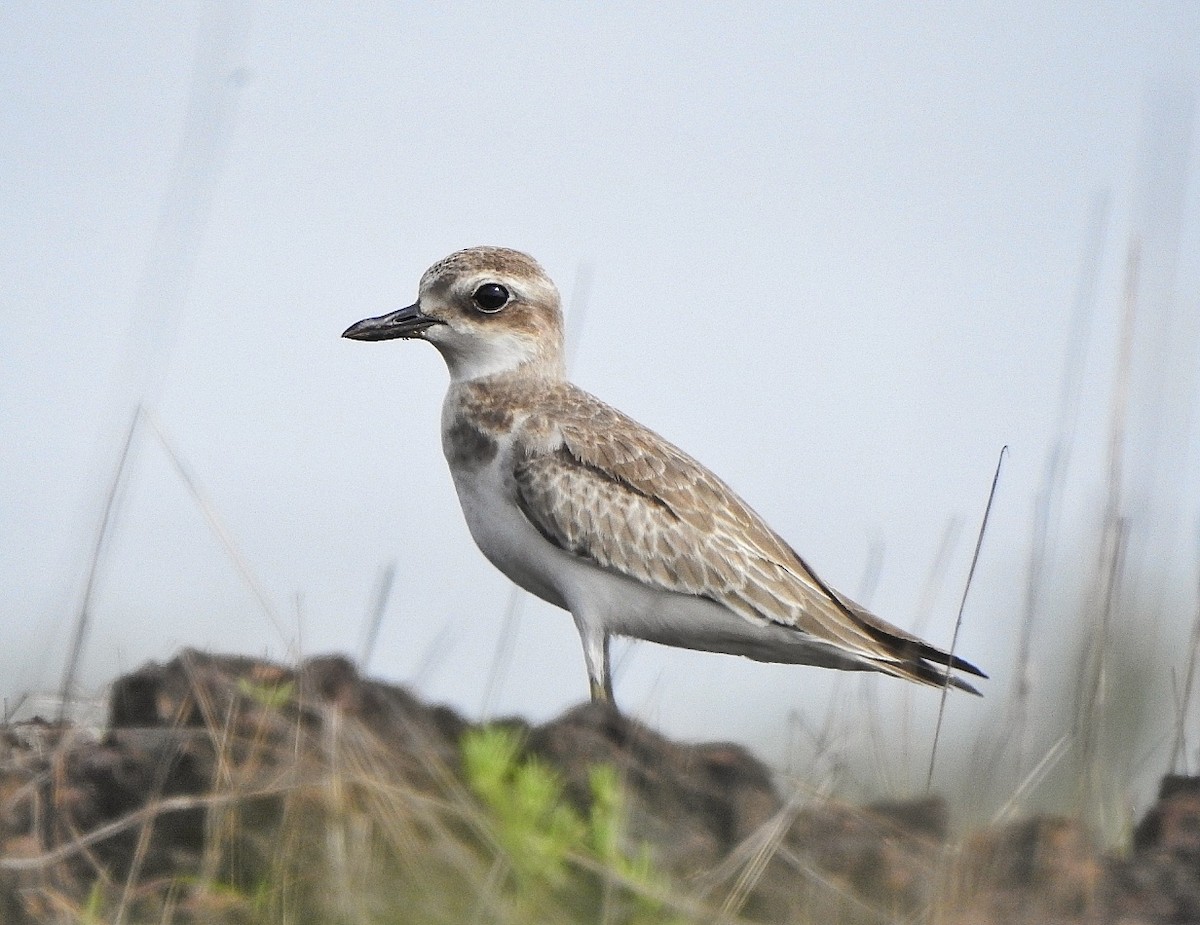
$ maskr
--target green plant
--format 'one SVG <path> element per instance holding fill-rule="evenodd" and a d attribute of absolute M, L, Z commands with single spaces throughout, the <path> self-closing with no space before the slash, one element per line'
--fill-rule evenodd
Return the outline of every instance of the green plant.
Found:
<path fill-rule="evenodd" d="M 295 687 L 294 682 L 288 681 L 266 684 L 257 683 L 245 678 L 238 678 L 237 683 L 237 690 L 244 696 L 256 702 L 267 709 L 276 710 L 285 706 L 291 701 Z"/>
<path fill-rule="evenodd" d="M 606 920 L 633 923 L 674 921 L 664 906 L 665 879 L 655 872 L 649 850 L 644 844 L 631 851 L 625 830 L 626 810 L 625 792 L 614 768 L 599 764 L 589 770 L 589 807 L 585 814 L 566 800 L 564 779 L 535 757 L 524 755 L 518 735 L 501 727 L 485 727 L 467 732 L 461 744 L 465 780 L 487 810 L 492 836 L 507 862 L 510 874 L 502 888 L 518 919 L 538 911 L 571 909 L 585 915 L 602 906 L 606 910 Z"/>

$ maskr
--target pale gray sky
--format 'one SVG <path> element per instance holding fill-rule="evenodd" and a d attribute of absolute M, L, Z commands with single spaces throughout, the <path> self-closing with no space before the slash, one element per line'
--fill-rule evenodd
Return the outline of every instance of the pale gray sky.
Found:
<path fill-rule="evenodd" d="M 286 624 L 273 630 L 154 438 L 140 440 L 99 587 L 82 677 L 87 686 L 185 645 L 256 654 L 357 652 L 377 571 L 395 558 L 398 580 L 370 669 L 478 716 L 509 587 L 470 543 L 441 454 L 437 426 L 446 373 L 436 352 L 421 344 L 364 345 L 338 339 L 348 323 L 410 303 L 424 267 L 456 248 L 488 242 L 534 253 L 570 298 L 582 273 L 588 282 L 574 378 L 690 451 L 743 493 L 835 586 L 867 596 L 878 613 L 947 645 L 996 456 L 1002 444 L 1012 448 L 958 650 L 993 673 L 986 701 L 952 698 L 951 734 L 968 744 L 1005 699 L 1022 605 L 1034 495 L 1055 433 L 1074 300 L 1097 196 L 1109 194 L 1108 231 L 1080 383 L 1080 414 L 1046 603 L 1060 618 L 1037 637 L 1039 678 L 1070 672 L 1071 630 L 1095 555 L 1126 248 L 1135 230 L 1145 235 L 1149 351 L 1140 353 L 1132 426 L 1157 435 L 1131 478 L 1150 501 L 1134 530 L 1163 604 L 1146 635 L 1177 654 L 1194 609 L 1198 460 L 1194 425 L 1200 238 L 1193 101 L 1200 86 L 1200 5 L 1190 3 L 544 4 L 9 3 L 0 8 L 0 440 L 0 674 L 5 694 L 57 686 L 108 476 L 133 402 L 147 399 Z M 831 673 L 641 646 L 623 666 L 616 692 L 625 707 L 678 735 L 748 740 L 781 761 L 793 710 L 819 724 L 834 683 Z M 528 600 L 496 710 L 547 718 L 587 693 L 571 619 Z M 930 612 L 916 613 L 942 536 L 953 517 L 965 524 Z M 197 54 L 217 68 L 198 115 L 187 115 Z M 918 742 L 927 742 L 937 694 L 916 691 Z M 877 582 L 863 589 L 874 555 L 883 556 Z M 899 684 L 882 681 L 879 697 L 898 698 Z M 183 246 L 182 266 L 161 255 Z"/>

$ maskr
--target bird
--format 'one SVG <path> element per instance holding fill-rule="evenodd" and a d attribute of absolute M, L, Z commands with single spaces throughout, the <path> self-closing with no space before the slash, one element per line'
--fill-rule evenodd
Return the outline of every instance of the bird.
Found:
<path fill-rule="evenodd" d="M 519 587 L 571 614 L 580 637 L 592 700 L 614 707 L 609 642 L 614 635 L 696 650 L 738 655 L 759 661 L 877 672 L 927 685 L 980 692 L 956 673 L 987 677 L 973 664 L 881 619 L 826 583 L 768 523 L 709 469 L 653 431 L 568 381 L 565 368 L 563 315 L 558 290 L 543 268 L 527 253 L 485 245 L 457 251 L 432 265 L 421 278 L 415 304 L 352 324 L 342 335 L 357 341 L 424 340 L 443 356 L 451 376 L 441 413 L 442 446 L 470 534 L 485 557 Z"/>

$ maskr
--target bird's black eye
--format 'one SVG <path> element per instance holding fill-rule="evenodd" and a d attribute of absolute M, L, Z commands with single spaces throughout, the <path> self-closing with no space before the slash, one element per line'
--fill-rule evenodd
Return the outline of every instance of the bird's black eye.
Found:
<path fill-rule="evenodd" d="M 473 300 L 478 309 L 486 313 L 494 313 L 499 311 L 510 301 L 510 293 L 505 287 L 496 283 L 485 283 L 478 287 L 473 294 Z"/>

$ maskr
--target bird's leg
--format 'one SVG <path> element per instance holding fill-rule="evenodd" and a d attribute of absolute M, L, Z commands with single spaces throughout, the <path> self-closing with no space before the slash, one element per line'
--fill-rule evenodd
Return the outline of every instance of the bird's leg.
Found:
<path fill-rule="evenodd" d="M 582 641 L 592 701 L 606 704 L 615 708 L 612 686 L 610 659 L 609 634 L 598 628 L 577 619 L 576 624 Z"/>
<path fill-rule="evenodd" d="M 602 649 L 602 666 L 599 680 L 590 675 L 591 696 L 593 701 L 606 704 L 615 710 L 616 706 L 613 692 L 610 653 L 610 638 L 609 634 L 603 634 Z"/>

